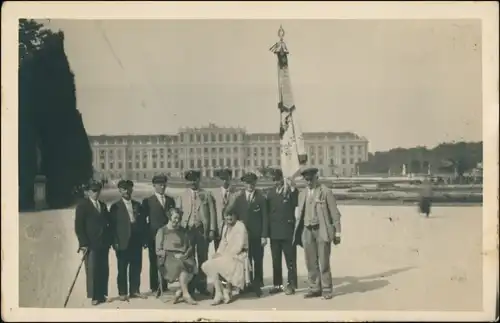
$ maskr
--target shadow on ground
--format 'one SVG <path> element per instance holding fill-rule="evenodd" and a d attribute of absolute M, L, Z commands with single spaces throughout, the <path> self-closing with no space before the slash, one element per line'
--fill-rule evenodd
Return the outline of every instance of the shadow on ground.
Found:
<path fill-rule="evenodd" d="M 383 288 L 389 285 L 389 280 L 385 279 L 389 277 L 416 268 L 412 266 L 407 266 L 386 271 L 381 273 L 364 276 L 354 277 L 356 276 L 332 277 L 334 295 L 337 296 L 355 293 L 363 293 Z M 298 286 L 297 293 L 305 293 L 308 288 L 308 280 L 307 276 L 298 276 Z M 269 296 L 268 292 L 272 284 L 272 277 L 269 277 L 264 280 L 265 287 L 263 290 L 263 296 Z"/>

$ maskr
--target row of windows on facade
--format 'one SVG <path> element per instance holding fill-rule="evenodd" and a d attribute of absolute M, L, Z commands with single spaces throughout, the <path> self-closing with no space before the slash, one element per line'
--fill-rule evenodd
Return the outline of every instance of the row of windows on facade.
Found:
<path fill-rule="evenodd" d="M 319 176 L 333 176 L 337 175 L 344 176 L 354 175 L 356 173 L 356 169 L 352 168 L 349 169 L 345 168 L 338 169 L 325 169 L 319 168 Z M 155 175 L 159 174 L 159 172 L 149 173 L 136 172 L 131 174 L 129 173 L 127 177 L 130 176 L 138 181 L 143 180 L 149 180 Z M 106 175 L 112 180 L 122 178 L 126 174 L 119 172 L 111 172 Z M 202 171 L 202 176 L 207 177 L 212 177 L 213 171 L 208 169 Z M 234 172 L 234 177 L 239 178 L 245 171 L 236 169 Z M 180 177 L 180 173 L 175 172 L 175 173 L 170 172 L 166 172 L 166 175 L 170 177 L 174 174 Z"/>
<path fill-rule="evenodd" d="M 239 167 L 239 163 L 238 159 L 230 160 L 232 159 L 220 159 L 218 164 L 216 159 L 212 159 L 212 163 L 210 164 L 208 159 L 203 160 L 199 159 L 197 160 L 189 160 L 189 168 L 206 168 L 213 167 L 211 168 L 224 167 Z M 164 169 L 166 164 L 167 169 L 175 168 L 176 169 L 184 169 L 184 160 L 172 162 L 166 162 L 160 161 L 161 162 L 152 161 L 152 169 Z M 278 158 L 273 164 L 273 160 L 269 159 L 266 164 L 266 160 L 254 160 L 252 166 L 251 160 L 245 160 L 245 166 L 262 167 L 280 165 L 280 161 Z M 348 159 L 344 158 L 341 159 L 341 165 L 353 165 L 357 162 L 362 162 L 362 158 L 360 157 L 356 159 L 352 158 Z M 324 159 L 311 159 L 310 164 L 314 166 L 326 165 Z M 100 167 L 101 170 L 110 169 L 108 170 L 113 170 L 115 165 L 114 162 L 109 162 L 107 168 L 105 163 L 101 162 Z M 145 162 L 135 162 L 135 169 L 148 169 L 148 164 Z M 123 162 L 116 162 L 117 169 L 123 169 Z M 127 165 L 129 169 L 133 169 L 133 163 L 129 161 Z M 330 159 L 330 163 L 327 165 L 335 165 L 334 159 Z"/>
<path fill-rule="evenodd" d="M 217 148 L 213 146 L 209 151 L 209 148 L 205 147 L 202 153 L 208 154 L 210 151 L 213 155 L 219 152 L 219 154 L 227 153 L 226 154 L 234 153 L 238 153 L 239 151 L 238 147 L 233 147 L 233 150 L 229 147 L 224 148 L 222 147 Z M 131 159 L 135 152 L 136 159 L 139 159 L 142 151 L 143 158 L 147 158 L 148 154 L 147 149 L 142 149 L 141 151 L 132 151 L 128 152 L 128 157 Z M 317 146 L 317 151 L 314 146 L 309 147 L 309 152 L 312 156 L 317 154 L 321 157 L 323 155 L 324 151 L 322 146 Z M 160 158 L 164 159 L 165 151 L 163 148 L 157 149 L 153 148 L 151 151 L 153 158 L 157 158 L 159 153 Z M 363 154 L 363 145 L 358 146 L 350 146 L 349 151 L 351 155 L 356 154 L 355 147 L 357 147 L 357 154 Z M 273 156 L 273 148 L 276 156 L 280 154 L 280 147 L 271 147 L 267 147 L 267 152 L 268 156 Z M 99 155 L 101 159 L 104 159 L 106 151 L 108 152 L 108 157 L 113 158 L 114 156 L 114 150 L 104 150 L 99 150 Z M 202 152 L 202 148 L 189 148 L 189 154 L 196 154 L 200 155 Z M 171 154 L 173 152 L 175 158 L 177 158 L 178 152 L 177 148 L 173 150 L 169 148 L 167 150 L 167 154 Z M 118 149 L 116 153 L 118 159 L 122 159 L 123 155 L 123 151 Z M 335 147 L 331 146 L 329 148 L 329 155 L 331 156 L 335 154 Z M 258 147 L 253 147 L 253 156 L 258 156 L 259 151 Z M 265 147 L 260 147 L 260 156 L 265 156 L 266 151 Z M 251 148 L 246 148 L 246 156 L 251 157 Z M 346 152 L 345 146 L 341 146 L 341 152 L 344 156 Z M 182 148 L 180 152 L 181 154 L 184 152 Z"/>
<path fill-rule="evenodd" d="M 178 135 L 159 137 L 152 137 L 145 139 L 132 139 L 128 140 L 124 138 L 109 139 L 99 140 L 99 137 L 93 141 L 97 144 L 101 143 L 108 144 L 123 144 L 127 143 L 136 144 L 149 144 L 160 143 L 166 141 L 176 143 L 176 142 L 195 143 L 222 142 L 238 142 L 246 139 L 253 141 L 262 141 L 279 140 L 275 135 L 252 135 L 240 133 L 240 134 L 235 133 L 231 134 L 213 133 L 210 134 L 206 133 L 202 134 L 186 133 L 182 133 Z M 349 136 L 337 136 L 337 139 L 343 140 L 352 138 Z M 327 137 L 321 136 L 323 137 L 316 139 L 332 139 L 331 136 Z"/>
<path fill-rule="evenodd" d="M 204 134 L 182 133 L 184 134 L 170 136 L 142 139 L 134 139 L 128 140 L 124 138 L 109 139 L 105 139 L 104 141 L 97 139 L 94 142 L 97 144 L 101 143 L 108 144 L 122 144 L 126 143 L 139 144 L 150 144 L 163 142 L 166 139 L 171 142 L 189 142 L 193 143 L 214 142 L 237 142 L 243 139 L 243 134 L 240 135 L 235 133 L 231 134 L 217 134 L 213 133 L 209 135 L 210 134 Z"/>

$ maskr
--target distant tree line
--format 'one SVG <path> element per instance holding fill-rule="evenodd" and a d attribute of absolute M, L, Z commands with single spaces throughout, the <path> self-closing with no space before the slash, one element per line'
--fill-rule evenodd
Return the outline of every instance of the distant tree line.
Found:
<path fill-rule="evenodd" d="M 74 77 L 64 50 L 64 34 L 60 32 L 52 32 L 33 20 L 19 19 L 19 134 L 19 208 L 23 210 L 32 208 L 34 203 L 34 180 L 36 175 L 45 175 L 47 182 L 47 202 L 50 208 L 58 208 L 70 205 L 75 199 L 74 193 L 76 188 L 93 176 L 92 153 L 80 112 L 76 109 L 76 99 Z M 40 160 L 40 169 L 38 169 L 37 160 Z"/>
<path fill-rule="evenodd" d="M 364 162 L 358 164 L 361 173 L 384 173 L 401 174 L 403 165 L 405 165 L 407 173 L 427 173 L 430 166 L 431 173 L 448 174 L 452 175 L 456 177 L 461 177 L 476 167 L 478 163 L 482 162 L 482 157 L 483 147 L 482 142 L 464 142 L 442 143 L 431 149 L 422 146 L 411 148 L 397 148 L 382 152 L 369 153 L 368 161 Z"/>

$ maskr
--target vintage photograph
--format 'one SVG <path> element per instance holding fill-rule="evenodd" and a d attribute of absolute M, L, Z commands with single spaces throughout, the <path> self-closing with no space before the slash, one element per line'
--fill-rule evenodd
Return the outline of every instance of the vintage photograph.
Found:
<path fill-rule="evenodd" d="M 259 311 L 344 311 L 483 312 L 495 295 L 485 296 L 485 260 L 483 203 L 484 127 L 484 39 L 481 19 L 98 19 L 40 18 L 22 17 L 18 20 L 18 283 L 19 308 L 110 310 L 217 310 L 219 319 L 225 319 L 224 310 Z"/>

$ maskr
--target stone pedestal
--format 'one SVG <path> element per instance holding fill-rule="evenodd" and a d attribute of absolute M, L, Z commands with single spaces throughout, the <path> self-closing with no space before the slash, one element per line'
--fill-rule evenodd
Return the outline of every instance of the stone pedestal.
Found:
<path fill-rule="evenodd" d="M 35 177 L 34 186 L 34 200 L 35 210 L 42 210 L 47 208 L 46 195 L 46 177 L 42 175 L 38 175 Z"/>

